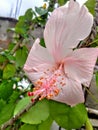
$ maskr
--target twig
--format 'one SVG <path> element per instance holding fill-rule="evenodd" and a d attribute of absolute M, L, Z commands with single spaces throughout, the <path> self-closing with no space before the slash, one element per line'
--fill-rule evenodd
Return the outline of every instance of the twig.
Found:
<path fill-rule="evenodd" d="M 8 121 L 1 125 L 1 129 L 0 130 L 4 130 L 9 126 L 13 125 L 16 120 L 20 118 L 18 117 L 20 117 L 25 113 L 28 111 L 30 111 L 28 110 L 38 102 L 39 98 L 38 98 L 33 101 L 35 102 L 31 102 L 21 111 L 10 119 Z"/>

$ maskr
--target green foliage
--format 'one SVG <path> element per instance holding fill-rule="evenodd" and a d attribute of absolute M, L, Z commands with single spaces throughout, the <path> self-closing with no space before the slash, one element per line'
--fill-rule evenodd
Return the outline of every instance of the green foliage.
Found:
<path fill-rule="evenodd" d="M 35 125 L 25 124 L 24 125 L 23 124 L 19 130 L 38 130 L 36 126 Z"/>
<path fill-rule="evenodd" d="M 27 22 L 32 20 L 33 14 L 33 10 L 31 8 L 27 10 L 24 17 L 25 17 L 25 19 Z"/>
<path fill-rule="evenodd" d="M 97 71 L 95 75 L 96 77 L 96 85 L 98 88 L 98 73 Z"/>
<path fill-rule="evenodd" d="M 24 64 L 26 60 L 28 53 L 28 51 L 26 47 L 24 45 L 23 47 L 17 50 L 15 55 L 16 61 L 16 65 L 22 67 Z"/>
<path fill-rule="evenodd" d="M 15 27 L 15 31 L 18 35 L 19 34 L 25 38 L 26 37 L 28 37 L 27 31 L 31 28 L 30 27 L 32 20 L 33 14 L 33 10 L 32 9 L 28 9 L 25 14 L 24 16 L 20 16 L 19 18 L 19 22 L 18 22 Z"/>
<path fill-rule="evenodd" d="M 0 99 L 0 112 L 6 104 L 6 102 L 2 99 Z"/>
<path fill-rule="evenodd" d="M 58 0 L 58 2 L 60 6 L 65 4 L 68 0 Z"/>
<path fill-rule="evenodd" d="M 0 55 L 0 63 L 2 63 L 6 61 L 6 57 L 2 55 Z"/>
<path fill-rule="evenodd" d="M 3 77 L 4 79 L 8 79 L 14 76 L 14 75 L 16 71 L 16 67 L 12 64 L 7 64 L 4 69 L 3 72 Z"/>
<path fill-rule="evenodd" d="M 7 30 L 15 33 L 15 37 L 13 37 L 13 39 L 6 50 L 2 50 L 0 53 L 0 105 L 0 125 L 5 122 L 25 108 L 30 102 L 31 100 L 30 98 L 26 96 L 27 91 L 32 89 L 31 85 L 27 88 L 19 89 L 19 87 L 18 82 L 22 80 L 24 77 L 26 78 L 22 69 L 26 60 L 28 55 L 28 51 L 26 43 L 30 43 L 27 41 L 31 40 L 31 36 L 30 32 L 36 27 L 41 26 L 39 27 L 44 27 L 46 22 L 47 21 L 49 12 L 53 11 L 55 3 L 55 1 L 54 0 L 50 0 L 49 2 L 49 6 L 48 8 L 40 7 L 36 7 L 35 9 L 35 13 L 32 9 L 28 9 L 24 15 L 19 17 L 19 20 L 14 28 Z M 16 126 L 21 130 L 50 130 L 51 125 L 53 121 L 56 121 L 60 126 L 69 130 L 73 129 L 74 128 L 79 128 L 84 124 L 86 124 L 87 129 L 91 130 L 90 129 L 91 127 L 87 119 L 87 113 L 84 105 L 83 104 L 79 104 L 73 107 L 71 107 L 65 104 L 52 101 L 44 99 L 44 100 L 39 101 L 28 111 L 20 117 L 18 121 L 15 121 L 14 125 L 13 126 L 13 130 Z M 94 7 L 95 1 L 92 0 L 88 0 L 86 4 L 90 11 L 94 14 Z M 58 0 L 59 4 L 60 5 L 64 5 L 68 0 Z M 46 47 L 45 44 L 43 37 L 40 42 L 40 44 L 44 47 Z M 96 73 L 96 83 L 98 86 L 98 73 Z M 10 130 L 11 127 L 8 127 L 7 130 Z M 14 83 L 15 84 L 15 88 L 13 88 Z M 14 47 L 15 51 L 14 53 L 13 49 Z M 22 97 L 24 98 L 19 98 Z"/>
<path fill-rule="evenodd" d="M 29 101 L 30 103 L 30 98 L 28 97 L 27 97 L 23 98 L 23 99 L 19 101 L 15 108 L 14 112 L 14 116 L 15 115 L 28 105 Z"/>
<path fill-rule="evenodd" d="M 73 107 L 68 106 L 65 104 L 57 102 L 51 101 L 50 102 L 50 113 L 52 117 L 58 124 L 59 125 L 62 127 L 67 129 L 70 130 L 74 128 L 74 129 L 79 128 L 84 124 L 85 124 L 85 123 L 87 119 L 87 112 L 84 105 L 82 104 L 77 105 Z"/>
<path fill-rule="evenodd" d="M 94 15 L 95 14 L 94 10 L 95 6 L 95 0 L 88 0 L 85 5 L 86 5 L 90 12 Z"/>
<path fill-rule="evenodd" d="M 48 10 L 41 7 L 37 8 L 39 7 L 35 7 L 35 11 L 41 16 L 42 15 L 46 15 L 44 14 L 48 13 Z"/>
<path fill-rule="evenodd" d="M 47 100 L 43 100 L 38 102 L 34 105 L 36 106 L 34 106 L 26 113 L 21 117 L 21 121 L 28 124 L 40 124 L 41 122 L 46 120 L 49 116 L 49 111 L 48 104 Z M 30 101 L 31 100 L 27 97 L 28 98 L 25 98 L 18 103 L 15 109 L 14 114 L 15 115 L 16 114 L 24 108 Z"/>
<path fill-rule="evenodd" d="M 12 117 L 15 106 L 15 104 L 6 104 L 6 107 L 3 108 L 1 112 L 0 110 L 0 125 L 8 120 Z"/>
<path fill-rule="evenodd" d="M 15 103 L 18 98 L 19 98 L 20 94 L 20 92 L 18 91 L 13 91 L 13 92 L 9 99 L 9 103 Z"/>
<path fill-rule="evenodd" d="M 40 45 L 44 47 L 46 47 L 44 39 L 42 39 L 44 38 L 40 39 Z"/>
<path fill-rule="evenodd" d="M 15 60 L 14 56 L 10 53 L 10 50 L 5 50 L 3 53 L 3 54 L 7 59 L 8 60 L 11 62 Z"/>
<path fill-rule="evenodd" d="M 51 125 L 53 121 L 51 117 L 50 117 L 44 121 L 40 124 L 38 126 L 38 130 L 44 130 L 42 129 L 49 130 L 50 130 Z"/>
<path fill-rule="evenodd" d="M 8 100 L 11 95 L 13 91 L 13 81 L 8 81 L 7 80 L 3 81 L 0 85 L 0 98 L 6 101 L 8 101 Z"/>

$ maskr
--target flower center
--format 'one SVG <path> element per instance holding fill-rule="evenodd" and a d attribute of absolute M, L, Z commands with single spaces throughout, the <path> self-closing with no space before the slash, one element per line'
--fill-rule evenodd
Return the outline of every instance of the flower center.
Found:
<path fill-rule="evenodd" d="M 36 87 L 33 89 L 33 92 L 31 92 L 27 95 L 37 97 L 39 96 L 41 98 L 39 98 L 40 100 L 44 98 L 50 99 L 53 98 L 53 97 L 58 95 L 62 87 L 64 87 L 66 83 L 65 82 L 65 74 L 63 72 L 63 68 L 61 64 L 58 69 L 52 68 L 52 70 L 48 69 L 44 72 L 45 74 L 45 76 L 41 77 L 40 78 L 35 84 Z"/>

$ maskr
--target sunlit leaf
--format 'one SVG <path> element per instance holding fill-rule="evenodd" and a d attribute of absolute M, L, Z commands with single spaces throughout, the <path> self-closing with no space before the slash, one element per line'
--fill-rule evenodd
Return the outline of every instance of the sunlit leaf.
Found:
<path fill-rule="evenodd" d="M 87 113 L 84 105 L 82 104 L 77 105 L 73 107 L 67 106 L 66 104 L 60 103 L 54 101 L 50 101 L 50 109 L 51 115 L 53 118 L 58 124 L 58 125 L 62 127 L 70 130 L 74 128 L 75 129 L 80 128 L 86 121 L 87 117 Z"/>
<path fill-rule="evenodd" d="M 18 102 L 18 103 L 15 108 L 14 112 L 14 116 L 15 115 L 27 106 L 30 102 L 30 98 L 28 97 L 26 97 L 24 98 Z"/>
<path fill-rule="evenodd" d="M 45 100 L 44 100 L 37 102 L 36 105 L 35 105 L 27 112 L 21 117 L 21 121 L 25 123 L 32 124 L 39 124 L 43 121 L 44 121 L 48 118 L 49 114 L 48 102 Z M 14 112 L 14 115 L 21 111 L 25 106 L 26 108 L 26 106 L 30 101 L 29 97 L 22 99 L 17 105 Z"/>
<path fill-rule="evenodd" d="M 48 118 L 48 119 L 44 121 L 40 124 L 39 123 L 38 130 L 50 130 L 51 125 L 53 121 L 51 117 Z"/>
<path fill-rule="evenodd" d="M 23 124 L 19 130 L 38 130 L 36 126 L 35 125 L 25 124 L 24 125 Z"/>

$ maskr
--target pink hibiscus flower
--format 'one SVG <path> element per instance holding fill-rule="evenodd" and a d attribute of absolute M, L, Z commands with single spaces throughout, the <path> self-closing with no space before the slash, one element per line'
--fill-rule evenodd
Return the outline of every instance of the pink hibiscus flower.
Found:
<path fill-rule="evenodd" d="M 36 97 L 40 96 L 40 100 L 41 99 L 45 98 L 55 100 L 72 106 L 77 104 L 80 103 L 84 102 L 84 94 L 82 88 L 82 84 L 87 86 L 88 88 L 90 83 L 93 73 L 94 66 L 98 55 L 98 48 L 84 48 L 72 50 L 78 45 L 79 42 L 87 37 L 91 31 L 91 28 L 93 24 L 93 16 L 89 13 L 87 8 L 84 6 L 80 6 L 78 2 L 74 2 L 74 0 L 70 0 L 70 1 L 67 8 L 65 5 L 58 8 L 54 10 L 46 25 L 44 32 L 44 36 L 46 47 L 46 48 L 43 47 L 39 44 L 41 40 L 37 39 L 33 45 L 29 54 L 26 62 L 24 66 L 24 70 L 29 78 L 35 86 L 35 87 L 32 93 L 31 91 L 28 95 Z"/>

